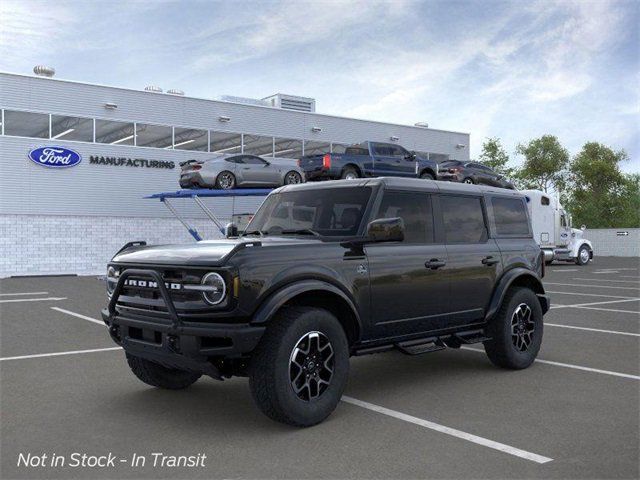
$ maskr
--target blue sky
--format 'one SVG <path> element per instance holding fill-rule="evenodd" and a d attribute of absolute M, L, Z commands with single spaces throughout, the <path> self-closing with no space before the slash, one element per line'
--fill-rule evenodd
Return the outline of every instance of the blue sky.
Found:
<path fill-rule="evenodd" d="M 318 112 L 406 124 L 425 121 L 433 128 L 471 132 L 471 156 L 477 156 L 485 136 L 499 136 L 513 158 L 516 144 L 546 133 L 555 134 L 573 155 L 587 141 L 600 141 L 616 149 L 626 149 L 631 160 L 623 166 L 626 171 L 640 172 L 640 37 L 640 1 L 435 1 L 373 0 L 292 2 L 132 1 L 57 1 L 1 0 L 0 5 L 0 70 L 28 74 L 36 63 L 55 66 L 57 77 L 140 89 L 149 84 L 181 89 L 191 96 L 213 98 L 224 94 L 260 98 L 278 92 L 315 97 Z"/>

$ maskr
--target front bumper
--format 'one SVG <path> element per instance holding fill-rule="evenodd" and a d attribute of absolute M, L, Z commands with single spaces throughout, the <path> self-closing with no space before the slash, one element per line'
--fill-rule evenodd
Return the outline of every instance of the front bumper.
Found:
<path fill-rule="evenodd" d="M 264 333 L 266 327 L 248 324 L 218 323 L 183 321 L 177 312 L 162 278 L 157 271 L 142 269 L 128 269 L 122 273 L 112 295 L 108 308 L 102 310 L 101 314 L 112 338 L 117 344 L 122 346 L 127 353 L 153 361 L 170 368 L 175 368 L 202 373 L 218 379 L 223 378 L 220 372 L 214 364 L 213 360 L 240 358 L 254 350 Z M 166 306 L 166 312 L 156 312 L 152 315 L 137 312 L 131 313 L 117 305 L 125 280 L 130 276 L 145 277 L 155 281 Z"/>

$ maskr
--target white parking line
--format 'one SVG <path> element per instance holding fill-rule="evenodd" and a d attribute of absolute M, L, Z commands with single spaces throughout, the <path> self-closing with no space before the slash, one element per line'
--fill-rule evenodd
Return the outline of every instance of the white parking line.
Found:
<path fill-rule="evenodd" d="M 554 459 L 523 450 L 462 431 L 448 427 L 429 421 L 393 410 L 374 404 L 343 395 L 342 401 L 363 408 L 407 422 L 442 433 L 462 439 L 518 457 L 541 464 L 550 462 Z"/>
<path fill-rule="evenodd" d="M 57 307 L 49 307 L 53 310 L 73 316 L 79 318 L 84 319 L 84 320 L 98 324 L 102 326 L 106 326 L 104 322 L 84 315 L 80 314 L 67 310 Z"/>
<path fill-rule="evenodd" d="M 70 355 L 109 351 L 121 350 L 121 347 L 110 347 L 108 348 L 94 349 L 73 351 L 59 352 L 41 354 L 27 355 L 22 356 L 6 357 L 0 358 L 0 361 L 6 361 L 27 359 L 58 356 Z"/>
<path fill-rule="evenodd" d="M 48 297 L 46 298 L 40 298 L 18 299 L 12 299 L 0 300 L 0 303 L 11 303 L 24 302 L 45 301 L 56 301 L 65 300 L 68 298 L 64 297 Z"/>
<path fill-rule="evenodd" d="M 585 306 L 579 306 L 574 308 L 583 309 L 594 310 L 610 312 L 618 313 L 635 314 L 640 315 L 640 312 L 636 311 L 629 310 L 611 309 L 595 307 Z"/>
<path fill-rule="evenodd" d="M 35 295 L 47 295 L 50 293 L 48 292 L 22 292 L 20 293 L 4 293 L 0 294 L 0 296 L 16 296 Z"/>
<path fill-rule="evenodd" d="M 633 278 L 637 279 L 640 278 L 640 276 L 638 275 L 633 276 L 623 275 L 619 275 L 620 278 Z"/>
<path fill-rule="evenodd" d="M 545 322 L 544 326 L 558 327 L 562 328 L 582 330 L 586 331 L 602 333 L 616 334 L 620 335 L 640 337 L 640 334 L 636 333 L 615 331 L 583 327 L 568 325 L 556 324 Z"/>
<path fill-rule="evenodd" d="M 578 271 L 581 269 L 553 269 L 548 271 L 552 272 L 571 272 Z"/>
<path fill-rule="evenodd" d="M 636 281 L 622 280 L 598 279 L 584 278 L 575 277 L 572 279 L 576 280 L 585 281 L 597 281 L 601 282 L 618 283 L 636 284 L 636 285 L 640 284 L 640 282 Z"/>
<path fill-rule="evenodd" d="M 600 288 L 617 289 L 636 290 L 640 290 L 640 287 L 633 287 L 611 286 L 612 285 L 606 286 L 602 285 L 582 284 L 583 285 L 577 284 L 558 283 L 550 282 L 544 282 L 544 284 L 549 285 L 571 286 L 574 287 L 585 287 Z"/>
<path fill-rule="evenodd" d="M 592 272 L 595 274 L 611 274 L 618 273 L 620 272 L 616 270 L 613 270 L 609 271 L 598 271 Z"/>
<path fill-rule="evenodd" d="M 631 379 L 640 381 L 640 376 L 617 372 L 599 369 L 564 363 L 539 359 L 536 359 L 535 362 L 545 364 L 590 372 Z M 464 346 L 460 348 L 462 349 L 476 352 L 485 353 L 484 350 L 475 348 L 467 347 Z"/>
<path fill-rule="evenodd" d="M 558 294 L 575 295 L 579 296 L 598 297 L 610 298 L 629 299 L 636 298 L 634 297 L 620 296 L 612 295 L 596 294 L 588 293 L 566 292 L 554 291 L 546 290 L 546 293 Z"/>
<path fill-rule="evenodd" d="M 640 296 L 635 298 L 621 299 L 613 300 L 598 302 L 583 303 L 579 304 L 565 305 L 553 305 L 550 307 L 551 309 L 564 308 L 574 308 L 591 306 L 615 303 L 622 303 L 636 301 L 640 300 Z"/>

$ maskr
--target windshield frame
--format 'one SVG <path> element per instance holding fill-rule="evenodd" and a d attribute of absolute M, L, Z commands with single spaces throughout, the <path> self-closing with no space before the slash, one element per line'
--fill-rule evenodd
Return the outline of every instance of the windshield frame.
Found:
<path fill-rule="evenodd" d="M 255 221 L 258 217 L 261 210 L 269 207 L 270 198 L 280 195 L 288 193 L 317 190 L 321 191 L 350 188 L 370 189 L 370 195 L 366 202 L 360 222 L 355 235 L 327 235 L 320 232 L 316 235 L 297 233 L 288 233 L 284 234 L 280 232 L 275 233 L 261 232 L 260 236 L 278 237 L 297 236 L 303 236 L 318 240 L 336 242 L 340 242 L 346 239 L 355 238 L 364 236 L 367 226 L 370 221 L 372 212 L 377 203 L 382 186 L 374 184 L 360 184 L 350 185 L 345 184 L 327 187 L 315 188 L 301 188 L 277 190 L 269 194 L 262 203 L 245 229 L 241 236 L 246 236 L 248 232 L 254 232 L 258 231 Z"/>

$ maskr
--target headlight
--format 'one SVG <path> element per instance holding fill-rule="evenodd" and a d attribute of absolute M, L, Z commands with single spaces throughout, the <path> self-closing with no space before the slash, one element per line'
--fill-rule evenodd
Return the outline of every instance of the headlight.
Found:
<path fill-rule="evenodd" d="M 106 283 L 107 292 L 108 296 L 112 295 L 117 283 L 120 272 L 115 268 L 113 266 L 109 266 L 107 270 Z"/>
<path fill-rule="evenodd" d="M 226 285 L 223 278 L 218 273 L 212 272 L 204 276 L 201 282 L 204 287 L 208 287 L 202 293 L 204 300 L 211 305 L 216 305 L 222 302 L 226 295 Z"/>

